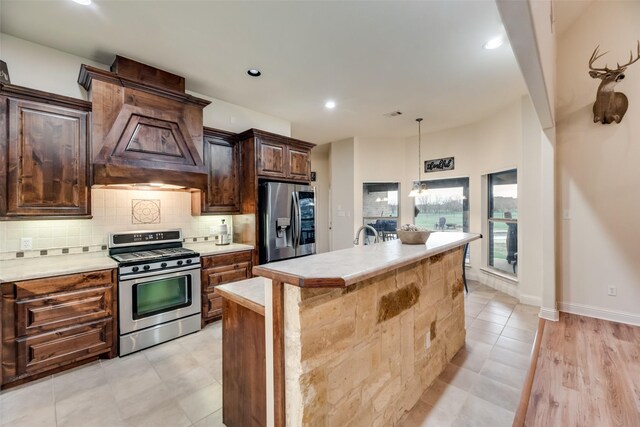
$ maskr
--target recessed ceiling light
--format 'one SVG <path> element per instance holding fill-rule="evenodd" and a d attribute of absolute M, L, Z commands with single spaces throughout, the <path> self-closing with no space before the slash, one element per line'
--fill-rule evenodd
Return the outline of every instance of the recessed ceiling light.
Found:
<path fill-rule="evenodd" d="M 72 0 L 75 2 L 82 5 L 90 5 L 92 2 L 92 0 Z"/>
<path fill-rule="evenodd" d="M 335 101 L 330 100 L 325 102 L 325 108 L 330 109 L 332 109 L 336 107 L 336 105 Z"/>
<path fill-rule="evenodd" d="M 258 77 L 262 74 L 261 73 L 258 69 L 249 69 L 247 72 L 247 74 L 253 77 Z"/>
<path fill-rule="evenodd" d="M 498 36 L 491 39 L 483 45 L 483 48 L 487 50 L 492 50 L 497 48 L 501 46 L 504 42 L 504 38 L 501 34 L 501 36 Z"/>

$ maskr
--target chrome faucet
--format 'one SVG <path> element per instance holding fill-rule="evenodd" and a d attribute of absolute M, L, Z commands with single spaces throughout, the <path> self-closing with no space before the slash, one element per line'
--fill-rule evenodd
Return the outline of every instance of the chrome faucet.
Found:
<path fill-rule="evenodd" d="M 360 227 L 356 233 L 353 243 L 355 245 L 359 245 L 359 236 L 363 229 L 368 229 L 373 232 L 374 236 L 374 244 L 379 242 L 379 238 L 378 233 L 376 229 L 369 225 L 365 225 L 361 227 Z M 366 243 L 366 231 L 365 233 L 365 245 Z"/>

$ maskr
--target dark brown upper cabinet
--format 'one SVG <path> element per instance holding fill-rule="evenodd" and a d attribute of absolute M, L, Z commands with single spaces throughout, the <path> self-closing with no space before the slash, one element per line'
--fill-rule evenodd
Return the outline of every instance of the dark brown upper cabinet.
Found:
<path fill-rule="evenodd" d="M 205 190 L 207 186 L 207 172 L 203 159 L 203 110 L 210 102 L 184 93 L 184 78 L 129 59 L 117 56 L 110 72 L 82 64 L 78 82 L 86 89 L 91 91 L 93 107 L 92 146 L 93 184 L 131 184 L 156 182 Z"/>
<path fill-rule="evenodd" d="M 272 179 L 288 181 L 296 181 L 308 183 L 310 179 L 310 149 L 316 145 L 307 142 L 255 129 L 251 129 L 238 135 L 238 140 L 243 142 L 242 149 L 247 151 L 248 155 L 254 157 L 256 168 L 255 172 L 258 178 Z"/>
<path fill-rule="evenodd" d="M 306 149 L 301 149 L 293 147 L 289 147 L 287 152 L 288 154 L 288 162 L 289 170 L 288 168 L 289 177 L 306 181 L 310 181 L 310 150 Z"/>
<path fill-rule="evenodd" d="M 269 177 L 286 178 L 287 176 L 286 159 L 286 153 L 287 149 L 286 144 L 268 139 L 269 138 L 260 138 L 257 146 L 258 150 L 257 163 L 257 172 L 259 176 Z"/>
<path fill-rule="evenodd" d="M 202 193 L 192 193 L 192 214 L 204 214 L 239 213 L 241 201 L 240 189 L 241 185 L 240 156 L 239 145 L 233 133 L 210 128 L 204 128 L 204 159 L 208 174 L 208 182 L 207 189 Z"/>
<path fill-rule="evenodd" d="M 90 204 L 88 150 L 91 104 L 84 101 L 12 85 L 0 85 L 0 92 L 0 208 L 0 217 L 7 219 L 26 219 L 36 217 L 90 217 Z"/>

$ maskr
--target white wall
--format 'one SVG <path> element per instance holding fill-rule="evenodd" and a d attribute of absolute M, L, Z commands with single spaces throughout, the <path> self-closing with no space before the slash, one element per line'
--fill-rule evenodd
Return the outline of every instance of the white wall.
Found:
<path fill-rule="evenodd" d="M 455 160 L 455 170 L 422 174 L 422 179 L 438 179 L 464 177 L 469 177 L 469 186 L 470 232 L 483 232 L 485 215 L 482 202 L 486 192 L 483 188 L 482 175 L 508 169 L 518 168 L 519 183 L 521 179 L 522 108 L 522 100 L 518 101 L 486 118 L 475 123 L 439 132 L 422 134 L 422 160 L 454 156 Z M 482 255 L 483 247 L 487 245 L 487 238 L 470 243 L 471 257 L 471 268 L 468 276 L 515 296 L 518 296 L 518 287 L 512 281 L 488 274 L 481 269 L 486 266 L 486 261 Z M 415 161 L 417 154 L 416 137 L 410 139 L 406 162 L 411 165 L 411 171 L 415 170 Z M 521 259 L 519 256 L 519 280 L 526 280 L 521 271 Z M 519 216 L 521 211 L 520 206 L 525 195 L 519 191 Z M 411 173 L 412 180 L 418 171 Z"/>
<path fill-rule="evenodd" d="M 413 205 L 407 195 L 410 191 L 411 185 L 407 183 L 410 178 L 406 166 L 405 149 L 407 142 L 404 138 L 393 139 L 387 138 L 370 138 L 356 137 L 355 141 L 354 166 L 354 225 L 353 236 L 358 228 L 363 225 L 363 182 L 400 182 L 399 199 L 400 223 L 413 223 Z M 413 176 L 417 175 L 417 164 L 413 171 Z"/>
<path fill-rule="evenodd" d="M 330 244 L 329 240 L 330 232 L 329 220 L 330 216 L 330 205 L 329 200 L 330 194 L 329 190 L 330 182 L 330 166 L 329 164 L 330 146 L 326 145 L 314 147 L 311 152 L 311 170 L 316 173 L 316 181 L 310 184 L 315 187 L 316 193 L 316 213 L 317 217 L 316 222 L 316 253 L 326 252 L 330 250 Z"/>
<path fill-rule="evenodd" d="M 621 124 L 604 125 L 593 123 L 592 108 L 599 82 L 588 76 L 587 61 L 596 46 L 609 53 L 600 60 L 601 65 L 628 61 L 630 48 L 635 51 L 638 36 L 638 18 L 640 14 L 640 2 L 609 1 L 593 3 L 558 40 L 557 143 L 558 192 L 559 202 L 557 207 L 560 275 L 559 301 L 561 310 L 640 324 L 640 254 L 638 218 L 640 200 L 637 196 L 640 174 L 640 63 L 633 64 L 627 70 L 625 80 L 617 85 L 616 89 L 626 94 L 629 100 L 629 108 Z M 607 296 L 607 285 L 617 286 L 617 297 Z"/>
<path fill-rule="evenodd" d="M 77 248 L 85 246 L 101 246 L 107 244 L 108 233 L 128 230 L 182 228 L 185 237 L 203 237 L 212 235 L 211 227 L 217 228 L 223 218 L 232 226 L 232 217 L 228 215 L 191 216 L 191 196 L 189 192 L 122 190 L 93 188 L 91 195 L 93 219 L 8 221 L 0 222 L 0 259 L 16 258 L 14 252 L 20 250 L 20 238 L 25 237 L 33 238 L 33 250 L 68 248 Z M 132 200 L 158 200 L 160 207 L 160 222 L 156 224 L 133 224 L 132 215 Z"/>
<path fill-rule="evenodd" d="M 220 129 L 232 132 L 239 133 L 251 128 L 254 128 L 286 136 L 291 136 L 291 123 L 286 120 L 262 113 L 234 104 L 223 101 L 212 97 L 187 90 L 186 92 L 195 96 L 213 101 L 203 110 L 203 122 L 204 126 Z"/>
<path fill-rule="evenodd" d="M 18 85 L 81 99 L 89 100 L 88 94 L 77 82 L 81 64 L 86 64 L 109 70 L 109 65 L 97 63 L 88 59 L 73 55 L 8 35 L 0 33 L 0 58 L 7 63 L 12 84 Z M 290 137 L 291 131 L 290 122 L 273 116 L 258 112 L 205 95 L 189 91 L 192 95 L 211 100 L 211 104 L 204 109 L 204 125 L 233 132 L 239 132 L 252 128 L 256 128 Z M 186 75 L 187 87 L 189 79 Z"/>
<path fill-rule="evenodd" d="M 422 179 L 438 179 L 460 177 L 470 177 L 470 232 L 482 232 L 485 216 L 482 201 L 487 191 L 483 191 L 482 176 L 486 174 L 518 167 L 520 228 L 519 251 L 519 284 L 497 277 L 482 270 L 486 263 L 481 255 L 487 239 L 471 243 L 471 268 L 469 276 L 520 298 L 527 303 L 540 305 L 542 292 L 540 273 L 541 256 L 539 200 L 541 196 L 539 167 L 541 129 L 529 97 L 523 97 L 504 109 L 476 123 L 438 132 L 422 134 L 422 159 L 454 156 L 456 163 L 455 170 L 428 174 L 422 173 Z M 417 145 L 418 140 L 417 136 L 405 139 L 367 138 L 360 137 L 332 144 L 331 159 L 331 180 L 333 208 L 333 237 L 343 242 L 332 249 L 350 247 L 353 234 L 362 224 L 362 183 L 367 182 L 400 182 L 400 211 L 401 223 L 413 223 L 413 199 L 408 197 L 412 182 L 417 179 L 418 172 Z M 347 203 L 351 204 L 353 215 L 352 222 L 344 221 L 348 211 Z M 345 217 L 336 217 L 339 209 L 345 212 Z"/>
<path fill-rule="evenodd" d="M 535 32 L 539 57 L 545 86 L 547 93 L 547 107 L 551 114 L 551 122 L 553 122 L 554 116 L 554 110 L 553 106 L 555 98 L 556 86 L 556 75 L 555 71 L 556 65 L 556 41 L 552 21 L 552 0 L 529 0 L 529 5 Z"/>
<path fill-rule="evenodd" d="M 189 193 L 173 192 L 140 192 L 92 189 L 92 212 L 95 218 L 88 220 L 23 221 L 0 222 L 0 254 L 18 250 L 20 237 L 33 237 L 34 249 L 48 249 L 72 246 L 92 246 L 106 244 L 107 233 L 111 231 L 148 228 L 182 227 L 188 237 L 209 236 L 209 228 L 218 224 L 223 217 L 229 224 L 233 220 L 228 216 L 212 216 L 192 217 L 190 213 L 190 197 Z M 12 83 L 18 85 L 77 98 L 88 100 L 88 94 L 77 82 L 81 64 L 88 64 L 107 70 L 109 66 L 0 33 L 0 58 L 7 63 Z M 199 94 L 193 94 L 213 101 L 204 111 L 204 125 L 237 132 L 253 127 L 290 136 L 290 122 Z M 161 199 L 162 212 L 162 224 L 150 226 L 131 225 L 131 198 Z"/>
<path fill-rule="evenodd" d="M 7 64 L 12 84 L 86 100 L 90 99 L 87 93 L 77 82 L 82 63 L 109 70 L 109 66 L 37 44 L 5 34 L 0 33 L 0 56 Z"/>
<path fill-rule="evenodd" d="M 527 164 L 522 172 L 538 181 L 528 186 L 529 194 L 535 189 L 538 196 L 538 207 L 532 203 L 529 210 L 530 218 L 538 222 L 536 233 L 528 234 L 527 243 L 532 237 L 538 240 L 536 247 L 539 259 L 531 267 L 539 270 L 536 280 L 540 280 L 542 288 L 542 300 L 540 316 L 552 320 L 558 320 L 558 312 L 556 308 L 556 272 L 555 195 L 555 118 L 554 103 L 556 88 L 556 37 L 554 32 L 552 0 L 530 0 L 524 1 L 496 0 L 499 11 L 513 51 L 528 89 L 542 132 L 529 132 L 530 137 L 523 136 L 523 152 Z M 522 300 L 527 290 L 525 284 L 521 284 Z M 519 263 L 521 270 L 529 268 Z M 523 122 L 523 130 L 528 129 L 527 125 Z"/>
<path fill-rule="evenodd" d="M 533 105 L 528 97 L 523 97 L 522 102 L 522 160 L 520 165 L 518 186 L 519 190 L 519 231 L 518 265 L 519 281 L 518 287 L 521 301 L 541 306 L 543 275 L 543 238 L 542 234 L 543 226 L 542 202 L 543 198 L 541 173 L 542 167 L 542 148 L 541 148 L 543 133 Z"/>
<path fill-rule="evenodd" d="M 331 241 L 330 250 L 335 250 L 349 248 L 353 246 L 354 231 L 354 188 L 355 182 L 354 169 L 354 156 L 355 142 L 353 138 L 331 143 L 330 170 L 330 175 L 331 213 L 330 217 L 331 237 Z"/>

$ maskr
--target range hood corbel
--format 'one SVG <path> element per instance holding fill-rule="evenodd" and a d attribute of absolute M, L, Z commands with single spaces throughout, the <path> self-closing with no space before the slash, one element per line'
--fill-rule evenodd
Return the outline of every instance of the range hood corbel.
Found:
<path fill-rule="evenodd" d="M 203 162 L 203 109 L 211 102 L 184 93 L 184 78 L 117 55 L 109 71 L 86 65 L 81 66 L 78 82 L 92 95 L 92 119 L 91 134 L 93 178 L 92 185 L 124 184 L 156 182 L 190 188 L 207 189 L 207 171 Z"/>

